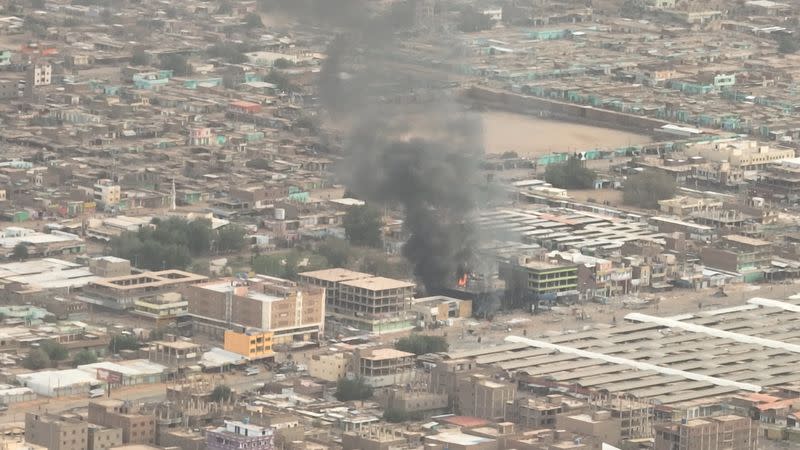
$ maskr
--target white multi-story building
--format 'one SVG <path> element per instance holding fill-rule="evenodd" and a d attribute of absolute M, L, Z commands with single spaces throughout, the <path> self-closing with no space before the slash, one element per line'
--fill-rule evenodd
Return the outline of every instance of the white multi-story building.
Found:
<path fill-rule="evenodd" d="M 32 70 L 33 72 L 33 86 L 46 86 L 51 84 L 52 72 L 52 65 L 48 63 L 44 63 L 40 64 L 35 64 Z"/>
<path fill-rule="evenodd" d="M 114 206 L 119 204 L 121 199 L 121 187 L 109 179 L 101 179 L 96 182 L 93 188 L 93 196 L 95 201 L 104 207 Z"/>

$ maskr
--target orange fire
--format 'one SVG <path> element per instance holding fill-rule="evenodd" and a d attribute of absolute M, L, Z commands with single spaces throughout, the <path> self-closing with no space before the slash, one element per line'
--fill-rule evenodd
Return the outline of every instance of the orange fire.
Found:
<path fill-rule="evenodd" d="M 461 287 L 465 287 L 467 284 L 468 279 L 468 275 L 465 273 L 462 277 L 458 279 L 458 286 Z"/>

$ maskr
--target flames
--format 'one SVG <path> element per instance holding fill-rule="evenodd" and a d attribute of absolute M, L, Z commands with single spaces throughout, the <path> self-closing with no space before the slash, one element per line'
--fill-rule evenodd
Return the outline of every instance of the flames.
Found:
<path fill-rule="evenodd" d="M 466 287 L 468 280 L 468 275 L 469 274 L 465 273 L 458 279 L 457 283 L 459 287 Z"/>

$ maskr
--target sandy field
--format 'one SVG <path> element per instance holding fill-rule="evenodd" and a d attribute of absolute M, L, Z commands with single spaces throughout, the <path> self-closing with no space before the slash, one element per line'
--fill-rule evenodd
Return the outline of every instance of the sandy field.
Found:
<path fill-rule="evenodd" d="M 521 155 L 532 155 L 583 150 L 600 148 L 611 149 L 630 145 L 647 143 L 653 141 L 649 136 L 618 130 L 567 122 L 548 120 L 519 114 L 496 111 L 481 112 L 486 153 L 502 153 L 508 151 L 515 151 Z"/>

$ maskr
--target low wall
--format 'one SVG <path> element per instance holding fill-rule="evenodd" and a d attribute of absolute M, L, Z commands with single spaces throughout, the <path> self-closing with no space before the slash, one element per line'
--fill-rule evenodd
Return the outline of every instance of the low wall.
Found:
<path fill-rule="evenodd" d="M 556 100 L 524 95 L 478 87 L 471 87 L 463 93 L 464 98 L 482 106 L 524 114 L 540 115 L 564 120 L 573 121 L 611 128 L 621 129 L 652 135 L 655 128 L 659 128 L 671 122 L 640 116 L 569 103 Z"/>

